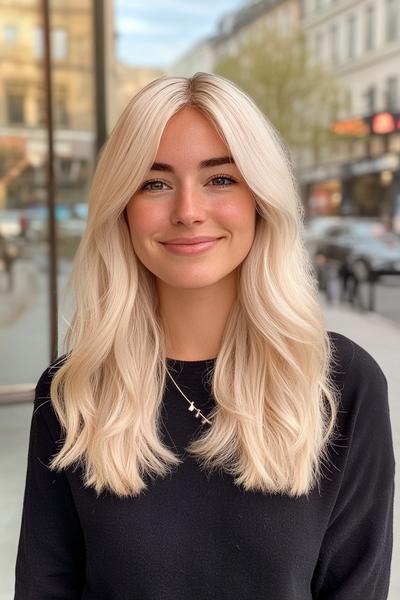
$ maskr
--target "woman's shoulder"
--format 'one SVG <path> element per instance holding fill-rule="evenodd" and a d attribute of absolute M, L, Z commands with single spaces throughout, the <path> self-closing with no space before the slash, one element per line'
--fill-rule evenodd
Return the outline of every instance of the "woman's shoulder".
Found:
<path fill-rule="evenodd" d="M 52 362 L 50 364 L 41 374 L 36 385 L 35 392 L 35 401 L 40 401 L 40 399 L 46 399 L 50 397 L 50 386 L 55 373 L 60 368 L 67 358 L 67 354 L 62 355 Z"/>
<path fill-rule="evenodd" d="M 45 421 L 50 430 L 58 434 L 59 428 L 59 423 L 54 411 L 51 400 L 50 389 L 51 383 L 54 375 L 65 361 L 67 357 L 67 353 L 59 357 L 50 364 L 41 374 L 36 385 L 35 390 L 34 405 L 33 414 L 35 418 Z"/>
<path fill-rule="evenodd" d="M 375 382 L 379 385 L 387 385 L 386 377 L 376 359 L 364 348 L 357 343 L 352 339 L 342 334 L 332 331 L 328 331 L 332 349 L 332 375 L 341 378 L 347 385 L 352 383 L 355 384 L 363 382 Z"/>
<path fill-rule="evenodd" d="M 388 386 L 386 377 L 381 367 L 373 356 L 364 348 L 350 338 L 336 332 L 328 331 L 332 346 L 332 360 L 331 377 L 340 394 L 340 411 L 345 417 L 351 415 L 355 419 L 378 427 L 380 423 L 385 430 L 389 419 Z"/>
<path fill-rule="evenodd" d="M 368 351 L 353 340 L 337 332 L 328 332 L 332 345 L 334 364 L 332 371 L 332 378 L 337 387 L 339 393 L 338 418 L 339 444 L 335 444 L 333 459 L 343 451 L 346 458 L 346 470 L 350 488 L 354 489 L 354 482 L 365 477 L 365 482 L 373 472 L 381 471 L 382 482 L 392 481 L 395 465 L 387 380 L 380 365 Z"/>

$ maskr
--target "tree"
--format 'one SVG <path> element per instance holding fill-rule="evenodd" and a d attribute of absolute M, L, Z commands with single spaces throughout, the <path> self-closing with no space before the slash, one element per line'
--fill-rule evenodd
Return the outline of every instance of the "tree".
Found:
<path fill-rule="evenodd" d="M 324 144 L 334 137 L 329 128 L 330 124 L 337 116 L 338 112 L 343 105 L 343 93 L 331 75 L 308 51 L 305 37 L 302 31 L 295 29 L 289 34 L 284 34 L 275 29 L 264 25 L 259 27 L 257 33 L 248 36 L 235 53 L 219 57 L 214 66 L 214 71 L 236 83 L 253 98 L 291 148 L 295 149 L 310 148 L 316 156 Z"/>

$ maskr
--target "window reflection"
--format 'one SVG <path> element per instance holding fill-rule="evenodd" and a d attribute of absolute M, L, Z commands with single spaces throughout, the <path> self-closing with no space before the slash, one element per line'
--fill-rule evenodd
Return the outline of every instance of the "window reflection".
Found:
<path fill-rule="evenodd" d="M 49 361 L 49 286 L 48 271 L 49 257 L 47 167 L 48 160 L 46 94 L 44 72 L 44 46 L 42 8 L 41 0 L 15 0 L 0 3 L 0 86 L 5 92 L 0 97 L 0 327 L 2 342 L 0 349 L 0 385 L 34 383 Z M 72 260 L 86 223 L 86 193 L 94 162 L 94 84 L 92 6 L 91 0 L 52 0 L 50 4 L 54 145 L 55 192 L 58 254 L 59 294 L 61 294 Z"/>

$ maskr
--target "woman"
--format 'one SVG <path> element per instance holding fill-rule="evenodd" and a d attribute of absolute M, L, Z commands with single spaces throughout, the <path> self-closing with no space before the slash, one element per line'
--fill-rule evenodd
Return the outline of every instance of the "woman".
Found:
<path fill-rule="evenodd" d="M 163 77 L 151 83 L 131 100 L 102 151 L 90 192 L 87 228 L 75 258 L 72 279 L 76 309 L 66 337 L 65 354 L 42 374 L 37 386 L 30 441 L 27 481 L 16 571 L 16 599 L 146 600 L 151 599 L 312 599 L 386 599 L 391 559 L 394 462 L 385 376 L 371 355 L 345 336 L 326 331 L 311 266 L 302 242 L 302 214 L 288 158 L 276 132 L 250 99 L 227 79 L 199 72 L 191 78 Z"/>

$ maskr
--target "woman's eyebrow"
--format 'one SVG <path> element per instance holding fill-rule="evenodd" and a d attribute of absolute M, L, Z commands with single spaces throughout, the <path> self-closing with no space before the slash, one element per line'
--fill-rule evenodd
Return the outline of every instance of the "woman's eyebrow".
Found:
<path fill-rule="evenodd" d="M 199 168 L 207 168 L 220 165 L 227 164 L 235 164 L 234 160 L 232 156 L 226 156 L 222 157 L 211 158 L 204 160 L 199 163 Z M 175 171 L 172 166 L 165 163 L 155 162 L 151 167 L 150 171 L 166 171 L 174 173 Z"/>

